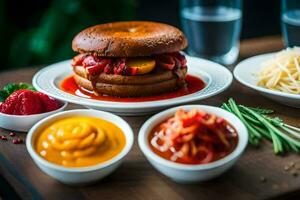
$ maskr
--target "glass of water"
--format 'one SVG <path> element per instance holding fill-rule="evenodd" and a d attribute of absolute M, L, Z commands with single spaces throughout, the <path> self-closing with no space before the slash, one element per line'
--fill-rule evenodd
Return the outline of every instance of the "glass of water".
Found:
<path fill-rule="evenodd" d="M 286 48 L 287 47 L 300 46 L 300 1 L 298 0 L 282 0 L 281 3 L 281 20 L 283 36 Z"/>
<path fill-rule="evenodd" d="M 242 0 L 180 0 L 180 11 L 181 23 L 186 36 L 187 36 L 189 43 L 188 50 L 187 50 L 190 55 L 209 59 L 222 64 L 229 65 L 234 63 L 237 59 L 239 52 L 239 40 L 241 28 L 242 10 Z"/>

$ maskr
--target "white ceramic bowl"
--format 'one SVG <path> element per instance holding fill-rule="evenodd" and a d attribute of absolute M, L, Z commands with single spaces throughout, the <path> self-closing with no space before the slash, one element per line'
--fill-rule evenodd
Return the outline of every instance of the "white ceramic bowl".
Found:
<path fill-rule="evenodd" d="M 173 180 L 177 182 L 184 183 L 190 183 L 203 181 L 211 179 L 220 175 L 229 169 L 237 160 L 243 152 L 247 144 L 248 140 L 248 133 L 246 128 L 242 122 L 234 115 L 220 108 L 216 107 L 200 105 L 187 105 L 173 108 L 167 110 L 157 114 L 152 117 L 144 123 L 139 132 L 138 141 L 140 148 L 150 163 L 160 172 Z M 195 109 L 194 108 L 203 110 L 209 113 L 212 113 L 227 120 L 232 126 L 234 126 L 238 134 L 238 143 L 236 149 L 231 153 L 225 157 L 219 160 L 206 164 L 199 164 L 193 165 L 176 163 L 165 159 L 159 156 L 152 151 L 149 145 L 148 139 L 148 135 L 153 128 L 164 120 L 174 115 L 179 108 L 183 108 L 185 110 Z"/>
<path fill-rule="evenodd" d="M 35 124 L 42 119 L 43 119 L 49 116 L 62 111 L 65 109 L 68 104 L 67 102 L 60 101 L 62 106 L 59 109 L 52 111 L 39 114 L 27 115 L 15 115 L 5 114 L 0 112 L 0 127 L 1 127 L 5 129 L 17 131 L 26 132 Z"/>
<path fill-rule="evenodd" d="M 134 137 L 133 132 L 131 128 L 128 123 L 121 118 L 115 115 L 106 112 L 93 110 L 83 109 L 79 109 L 77 110 L 72 110 L 59 113 L 46 118 L 38 123 L 30 129 L 26 139 L 26 146 L 29 153 L 32 158 L 39 168 L 44 172 L 50 176 L 64 183 L 69 184 L 85 184 L 97 181 L 112 173 L 121 163 L 124 158 L 128 153 L 133 145 Z M 57 120 L 74 115 L 89 116 L 101 118 L 111 122 L 117 125 L 124 133 L 126 139 L 126 143 L 124 148 L 118 155 L 107 161 L 93 166 L 85 167 L 65 167 L 49 162 L 43 158 L 38 155 L 33 146 L 38 135 L 41 129 L 42 129 L 49 124 Z"/>
<path fill-rule="evenodd" d="M 255 90 L 261 94 L 277 102 L 290 106 L 300 108 L 300 95 L 296 94 L 291 94 L 273 90 L 259 86 L 257 86 L 258 79 L 256 75 L 260 71 L 261 67 L 261 63 L 272 58 L 276 53 L 267 53 L 269 54 L 264 54 L 252 57 L 244 60 L 237 65 L 234 70 L 234 76 L 239 82 L 247 87 L 251 88 Z"/>

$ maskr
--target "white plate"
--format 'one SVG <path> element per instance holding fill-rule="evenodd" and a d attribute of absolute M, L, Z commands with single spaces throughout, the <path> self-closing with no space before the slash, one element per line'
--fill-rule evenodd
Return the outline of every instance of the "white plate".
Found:
<path fill-rule="evenodd" d="M 39 71 L 33 78 L 33 85 L 37 90 L 47 94 L 58 99 L 72 103 L 82 105 L 89 108 L 107 111 L 122 115 L 141 115 L 154 112 L 165 108 L 177 105 L 207 98 L 220 93 L 230 86 L 233 78 L 231 72 L 226 68 L 213 62 L 198 58 L 186 56 L 188 68 L 188 73 L 192 75 L 200 78 L 206 83 L 206 87 L 198 92 L 180 97 L 164 100 L 141 102 L 136 102 L 132 103 L 128 102 L 115 102 L 89 99 L 73 95 L 63 91 L 59 87 L 60 82 L 66 77 L 72 74 L 71 60 L 63 61 L 49 66 Z"/>
<path fill-rule="evenodd" d="M 234 70 L 234 76 L 240 83 L 257 91 L 263 95 L 271 99 L 280 103 L 294 107 L 300 107 L 300 95 L 295 94 L 291 94 L 272 90 L 258 86 L 257 87 L 257 82 L 258 80 L 256 76 L 256 75 L 259 71 L 261 68 L 261 63 L 271 58 L 276 54 L 274 53 L 270 53 L 268 54 L 264 54 L 252 57 L 244 60 L 237 65 Z"/>

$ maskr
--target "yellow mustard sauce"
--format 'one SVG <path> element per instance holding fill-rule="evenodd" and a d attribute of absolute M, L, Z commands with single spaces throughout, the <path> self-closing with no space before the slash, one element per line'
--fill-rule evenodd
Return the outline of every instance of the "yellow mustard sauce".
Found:
<path fill-rule="evenodd" d="M 119 154 L 125 146 L 126 139 L 121 129 L 114 124 L 105 120 L 99 118 L 84 116 L 74 116 L 61 119 L 51 124 L 43 130 L 40 133 L 35 143 L 36 150 L 39 155 L 50 162 L 67 167 L 80 167 L 96 165 L 111 159 Z"/>

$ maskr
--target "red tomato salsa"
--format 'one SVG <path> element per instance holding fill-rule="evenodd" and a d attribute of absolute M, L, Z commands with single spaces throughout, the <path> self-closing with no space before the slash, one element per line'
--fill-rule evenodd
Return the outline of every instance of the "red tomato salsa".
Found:
<path fill-rule="evenodd" d="M 189 111 L 186 111 L 181 109 L 177 111 L 175 115 L 156 126 L 151 132 L 148 137 L 149 144 L 153 152 L 166 159 L 172 161 L 185 164 L 203 164 L 212 162 L 220 159 L 228 155 L 236 148 L 238 141 L 238 136 L 236 131 L 233 126 L 224 119 L 215 115 L 207 113 L 203 111 L 194 109 Z"/>
<path fill-rule="evenodd" d="M 143 97 L 133 97 L 123 98 L 104 95 L 102 95 L 98 96 L 94 95 L 92 91 L 89 91 L 78 86 L 72 76 L 66 78 L 62 81 L 60 86 L 62 90 L 71 94 L 82 97 L 87 98 L 107 101 L 120 102 L 138 102 L 155 101 L 169 99 L 183 96 L 194 93 L 201 90 L 205 87 L 205 82 L 200 79 L 197 77 L 189 75 L 187 75 L 186 78 L 186 87 L 182 88 L 178 90 L 158 95 L 149 96 Z"/>

